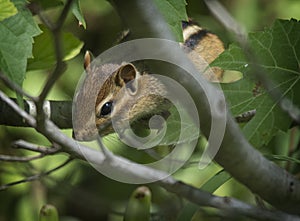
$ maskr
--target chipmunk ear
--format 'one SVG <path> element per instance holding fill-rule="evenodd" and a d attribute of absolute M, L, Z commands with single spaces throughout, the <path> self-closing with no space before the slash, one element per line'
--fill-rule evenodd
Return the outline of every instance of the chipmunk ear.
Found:
<path fill-rule="evenodd" d="M 125 81 L 123 82 L 127 83 L 135 79 L 136 77 L 137 71 L 134 66 L 131 63 L 121 66 L 119 70 L 118 71 L 119 79 Z"/>
<path fill-rule="evenodd" d="M 94 56 L 93 55 L 90 51 L 87 50 L 84 57 L 84 68 L 88 74 L 89 70 L 90 72 L 90 65 L 92 61 Z"/>
<path fill-rule="evenodd" d="M 126 86 L 133 95 L 137 90 L 137 81 L 134 80 L 137 78 L 138 72 L 133 64 L 129 63 L 120 67 L 117 73 L 117 77 L 116 79 L 120 82 L 116 82 L 118 83 L 118 85 L 122 86 L 125 84 Z"/>

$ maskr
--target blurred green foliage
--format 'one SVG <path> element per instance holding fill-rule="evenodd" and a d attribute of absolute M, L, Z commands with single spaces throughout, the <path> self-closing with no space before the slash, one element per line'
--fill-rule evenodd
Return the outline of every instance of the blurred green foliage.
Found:
<path fill-rule="evenodd" d="M 61 221 L 80 220 L 89 221 L 104 220 L 115 221 L 122 220 L 122 215 L 125 210 L 127 202 L 131 194 L 137 186 L 119 183 L 100 174 L 86 163 L 75 161 L 69 165 L 38 181 L 17 185 L 0 192 L 0 221 L 21 220 L 38 220 L 39 209 L 46 203 L 52 203 L 58 210 Z M 109 2 L 102 0 L 86 0 L 81 2 L 81 9 L 86 22 L 86 29 L 79 25 L 77 19 L 70 13 L 64 28 L 66 32 L 70 32 L 84 43 L 81 53 L 76 57 L 67 62 L 68 66 L 66 73 L 60 78 L 49 94 L 48 99 L 63 100 L 71 100 L 78 81 L 83 71 L 83 57 L 85 50 L 90 50 L 96 55 L 114 45 L 118 37 L 124 29 L 122 22 Z M 300 19 L 300 2 L 296 0 L 275 0 L 271 3 L 267 0 L 225 0 L 222 1 L 237 20 L 249 31 L 260 30 L 272 23 L 277 18 L 283 18 L 288 19 L 293 18 Z M 185 221 L 187 217 L 191 217 L 198 208 L 194 205 L 188 203 L 154 184 L 149 185 L 152 195 L 151 220 L 176 220 L 178 211 L 182 209 L 187 213 L 178 217 Z M 27 163 L 8 163 L 0 162 L 0 185 L 15 181 L 34 174 L 51 169 L 64 161 L 68 157 L 63 154 L 59 154 Z M 26 156 L 32 154 L 27 151 L 10 149 L 11 142 L 18 139 L 23 139 L 41 145 L 51 145 L 45 138 L 29 128 L 17 128 L 0 126 L 0 154 L 5 154 Z M 174 177 L 197 187 L 201 187 L 223 168 L 213 163 L 203 170 L 197 169 L 197 163 L 202 151 L 200 144 L 189 165 L 174 174 Z M 194 0 L 187 0 L 187 15 L 219 36 L 227 44 L 233 41 L 231 37 L 217 21 L 211 15 L 202 1 Z M 299 130 L 291 129 L 287 135 L 281 133 L 270 142 L 269 147 L 262 147 L 261 150 L 267 154 L 286 155 L 289 148 L 294 148 L 291 143 L 296 144 L 299 139 Z M 254 203 L 254 197 L 248 190 L 233 179 L 228 180 L 226 178 L 218 180 L 220 187 L 214 193 L 221 196 L 232 196 L 250 203 Z M 27 72 L 23 85 L 24 89 L 33 95 L 37 95 L 43 86 L 50 70 L 36 70 Z M 60 2 L 56 1 L 54 5 L 47 5 L 46 14 L 52 18 L 57 16 L 61 9 Z M 296 167 L 285 161 L 279 164 L 288 168 L 292 171 L 299 171 Z M 0 88 L 13 97 L 13 93 L 0 82 Z M 193 220 L 208 220 L 203 215 L 198 214 Z M 126 155 L 131 151 L 119 150 L 119 155 Z M 201 214 L 211 214 L 212 210 L 204 210 Z M 65 133 L 71 136 L 71 130 L 64 130 Z M 113 143 L 115 138 L 112 137 L 107 141 Z"/>

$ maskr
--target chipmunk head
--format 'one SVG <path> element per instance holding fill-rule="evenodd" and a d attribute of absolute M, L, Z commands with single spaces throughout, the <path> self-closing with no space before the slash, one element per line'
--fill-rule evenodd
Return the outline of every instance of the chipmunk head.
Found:
<path fill-rule="evenodd" d="M 113 132 L 112 123 L 112 119 L 113 117 L 119 120 L 128 120 L 129 114 L 125 112 L 125 108 L 129 105 L 132 104 L 137 97 L 137 93 L 141 93 L 139 86 L 139 79 L 141 75 L 135 68 L 132 64 L 128 63 L 122 65 L 110 75 L 108 79 L 104 83 L 99 92 L 96 100 L 95 109 L 95 114 L 96 118 L 95 121 L 96 125 L 99 130 L 100 134 L 107 134 Z"/>
<path fill-rule="evenodd" d="M 95 137 L 98 133 L 101 135 L 106 135 L 114 132 L 114 125 L 121 129 L 124 122 L 134 123 L 143 117 L 143 119 L 154 114 L 159 113 L 166 107 L 166 101 L 164 97 L 166 90 L 161 82 L 153 76 L 146 74 L 141 74 L 132 63 L 124 63 L 120 65 L 114 64 L 107 64 L 100 66 L 90 64 L 90 56 L 86 56 L 85 61 L 85 67 L 87 74 L 86 78 L 76 96 L 76 103 L 74 115 L 80 118 L 74 126 L 74 137 L 79 140 L 89 140 Z M 88 111 L 93 104 L 90 102 L 94 102 L 94 113 Z M 79 109 L 77 106 L 81 106 Z"/>
<path fill-rule="evenodd" d="M 96 120 L 96 124 L 100 134 L 105 135 L 114 132 L 113 126 L 116 126 L 120 129 L 125 122 L 131 124 L 135 123 L 142 118 L 144 119 L 154 114 L 160 113 L 165 107 L 167 102 L 164 98 L 166 91 L 163 84 L 153 76 L 144 73 L 143 75 L 137 70 L 133 64 L 129 63 L 123 64 L 109 77 L 100 90 L 97 99 L 95 107 Z M 113 120 L 114 125 L 112 123 Z"/>

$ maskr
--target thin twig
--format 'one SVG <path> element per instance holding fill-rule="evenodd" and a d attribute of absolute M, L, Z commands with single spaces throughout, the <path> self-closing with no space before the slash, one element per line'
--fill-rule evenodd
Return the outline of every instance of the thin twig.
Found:
<path fill-rule="evenodd" d="M 74 0 L 68 0 L 65 5 L 62 12 L 59 17 L 56 23 L 56 25 L 55 29 L 61 29 L 65 21 L 70 10 Z"/>
<path fill-rule="evenodd" d="M 48 79 L 42 91 L 39 96 L 39 100 L 37 103 L 37 108 L 38 110 L 42 110 L 43 103 L 46 97 L 56 81 L 65 70 L 66 66 L 65 62 L 62 61 L 63 56 L 62 54 L 61 37 L 59 33 L 58 35 L 60 36 L 54 35 L 55 48 L 56 48 L 55 52 L 56 56 L 56 61 L 57 63 L 55 68 L 53 72 L 50 74 Z"/>
<path fill-rule="evenodd" d="M 12 186 L 14 186 L 18 184 L 29 182 L 35 181 L 36 180 L 41 179 L 41 178 L 49 175 L 57 170 L 58 170 L 65 166 L 74 159 L 71 157 L 70 156 L 67 160 L 58 166 L 48 171 L 44 172 L 43 172 L 39 174 L 34 175 L 21 180 L 13 182 L 0 186 L 0 191 L 4 190 Z"/>
<path fill-rule="evenodd" d="M 20 149 L 24 149 L 36 152 L 42 153 L 46 155 L 48 155 L 56 153 L 60 150 L 60 147 L 53 147 L 55 148 L 46 147 L 38 145 L 22 140 L 16 140 L 18 141 L 13 142 L 12 147 Z"/>
<path fill-rule="evenodd" d="M 235 116 L 235 119 L 237 123 L 244 123 L 248 122 L 255 116 L 256 112 L 255 108 L 254 110 L 251 110 L 243 113 L 237 116 Z"/>
<path fill-rule="evenodd" d="M 26 156 L 28 157 L 22 156 L 16 156 L 4 155 L 0 155 L 0 161 L 11 162 L 26 162 L 31 161 L 37 159 L 43 158 L 46 155 L 42 153 L 41 154 L 33 156 Z"/>
<path fill-rule="evenodd" d="M 102 138 L 99 136 L 97 136 L 97 142 L 100 148 L 100 149 L 104 155 L 106 159 L 107 160 L 108 160 L 112 161 L 114 158 L 114 157 L 113 153 L 108 150 L 105 146 L 102 141 Z"/>
<path fill-rule="evenodd" d="M 36 100 L 36 97 L 32 96 L 21 88 L 21 87 L 12 81 L 4 74 L 0 71 L 0 79 L 4 82 L 6 86 L 10 88 L 11 90 L 15 91 L 19 94 L 24 96 L 34 101 Z"/>
<path fill-rule="evenodd" d="M 38 98 L 38 101 L 36 102 L 37 110 L 37 119 L 38 125 L 39 127 L 43 127 L 46 116 L 43 110 L 43 104 L 46 98 L 46 97 L 56 81 L 62 74 L 65 70 L 66 66 L 65 62 L 63 60 L 63 50 L 61 36 L 61 29 L 73 2 L 73 0 L 68 0 L 65 5 L 62 12 L 54 26 L 52 26 L 52 23 L 46 21 L 48 21 L 45 16 L 40 18 L 42 19 L 40 20 L 44 20 L 48 26 L 48 27 L 52 32 L 54 40 L 54 45 L 56 61 L 56 66 L 52 73 L 50 74 L 48 79 L 43 89 Z"/>
<path fill-rule="evenodd" d="M 36 2 L 32 2 L 30 3 L 29 4 L 29 8 L 33 14 L 37 14 L 42 23 L 45 24 L 45 25 L 48 29 L 52 30 L 54 29 L 54 25 L 50 19 L 46 16 L 44 14 L 40 5 Z"/>
<path fill-rule="evenodd" d="M 52 73 L 50 75 L 41 93 L 39 96 L 39 103 L 43 103 L 48 93 L 49 92 L 56 81 L 64 71 L 65 69 L 65 64 L 63 61 L 63 50 L 61 38 L 61 29 L 63 25 L 73 2 L 73 0 L 68 0 L 64 7 L 62 12 L 60 16 L 54 26 L 52 28 L 52 25 L 48 26 L 48 27 L 52 32 L 54 39 L 54 43 L 56 62 L 57 62 L 56 67 Z"/>

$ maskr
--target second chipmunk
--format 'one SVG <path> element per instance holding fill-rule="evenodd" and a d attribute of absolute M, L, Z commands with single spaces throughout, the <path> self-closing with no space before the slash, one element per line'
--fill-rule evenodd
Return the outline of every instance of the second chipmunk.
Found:
<path fill-rule="evenodd" d="M 121 127 L 123 122 L 127 121 L 131 124 L 139 123 L 140 120 L 149 118 L 153 115 L 160 114 L 165 111 L 170 107 L 170 103 L 163 97 L 167 92 L 164 85 L 158 79 L 147 73 L 141 72 L 131 63 L 117 64 L 109 64 L 99 67 L 90 64 L 91 60 L 90 55 L 86 53 L 85 60 L 85 67 L 87 74 L 98 73 L 99 78 L 107 79 L 102 84 L 101 88 L 98 88 L 96 98 L 89 104 L 94 106 L 94 113 L 85 114 L 81 113 L 77 107 L 75 115 L 78 119 L 74 129 L 74 138 L 81 141 L 90 140 L 98 133 L 103 136 L 115 132 L 112 123 L 112 117 L 117 125 Z M 198 53 L 207 63 L 211 63 L 218 55 L 224 51 L 223 43 L 217 36 L 191 22 L 183 22 L 182 24 L 184 41 L 183 45 Z M 77 101 L 88 99 L 90 87 L 97 87 L 97 81 L 87 79 L 83 84 L 83 88 L 76 96 Z M 219 81 L 222 77 L 223 71 L 215 66 L 213 69 L 214 75 L 212 81 Z M 156 94 L 160 94 L 161 96 L 154 95 L 153 90 Z"/>

